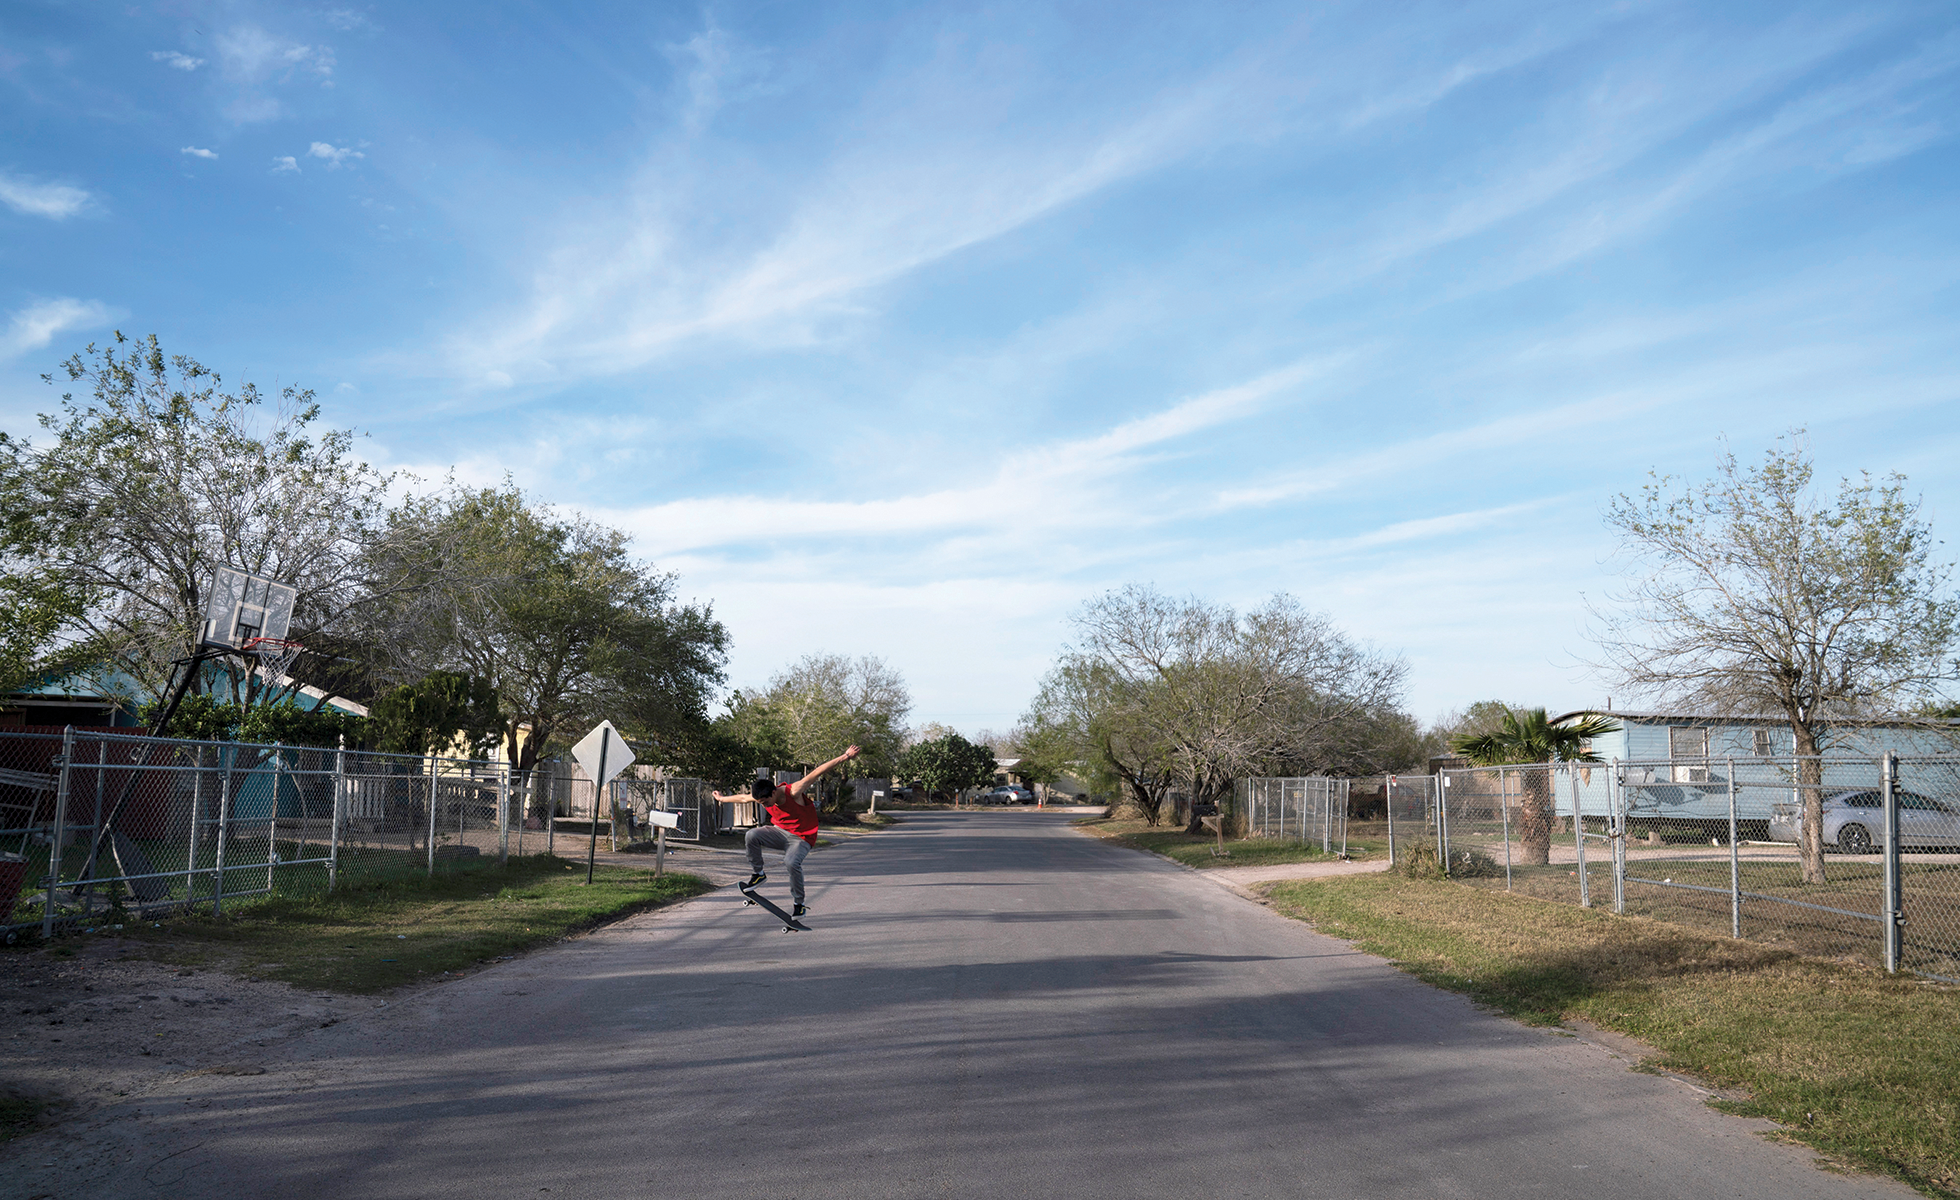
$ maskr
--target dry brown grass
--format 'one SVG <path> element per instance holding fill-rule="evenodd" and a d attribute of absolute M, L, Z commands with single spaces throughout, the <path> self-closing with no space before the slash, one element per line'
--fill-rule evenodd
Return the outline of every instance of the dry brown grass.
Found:
<path fill-rule="evenodd" d="M 1693 1075 L 1750 1097 L 1724 1107 L 1780 1122 L 1790 1137 L 1840 1160 L 1893 1175 L 1934 1196 L 1960 1193 L 1960 989 L 1655 922 L 1443 882 L 1366 875 L 1272 885 L 1268 894 L 1278 910 L 1396 961 L 1411 973 L 1532 1023 L 1552 1024 L 1573 1016 L 1643 1040 L 1661 1052 L 1654 1066 Z"/>

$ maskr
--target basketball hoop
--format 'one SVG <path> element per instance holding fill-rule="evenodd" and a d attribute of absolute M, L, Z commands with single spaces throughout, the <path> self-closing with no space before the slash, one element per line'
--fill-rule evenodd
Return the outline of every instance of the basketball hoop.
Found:
<path fill-rule="evenodd" d="M 290 669 L 305 648 L 301 641 L 282 638 L 256 637 L 246 641 L 241 648 L 242 652 L 256 657 L 259 661 L 261 673 L 269 683 L 277 684 L 286 678 Z"/>

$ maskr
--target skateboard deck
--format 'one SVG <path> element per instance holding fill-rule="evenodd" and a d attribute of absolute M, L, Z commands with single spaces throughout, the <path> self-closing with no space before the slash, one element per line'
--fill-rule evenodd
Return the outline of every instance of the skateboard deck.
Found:
<path fill-rule="evenodd" d="M 744 888 L 738 888 L 745 896 L 747 905 L 760 905 L 783 922 L 783 932 L 802 931 L 808 932 L 812 930 L 771 901 L 757 892 Z"/>

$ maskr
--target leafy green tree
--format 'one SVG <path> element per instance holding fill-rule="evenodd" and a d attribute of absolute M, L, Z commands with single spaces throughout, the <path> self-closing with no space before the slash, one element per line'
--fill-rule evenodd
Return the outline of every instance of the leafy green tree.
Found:
<path fill-rule="evenodd" d="M 1162 820 L 1163 803 L 1177 771 L 1173 747 L 1147 719 L 1148 689 L 1124 688 L 1110 665 L 1083 654 L 1066 654 L 1044 679 L 1023 723 L 1044 739 L 1067 748 L 1061 752 L 1085 765 L 1091 785 L 1101 794 L 1122 796 L 1150 826 Z"/>
<path fill-rule="evenodd" d="M 1001 747 L 995 751 L 998 758 L 1002 752 L 1017 760 L 1013 770 L 1023 779 L 1041 789 L 1043 795 L 1074 768 L 1073 748 L 1064 731 L 1055 726 L 1043 723 L 1032 723 L 1024 719 L 1001 739 Z"/>
<path fill-rule="evenodd" d="M 217 374 L 186 355 L 166 356 L 155 336 L 132 343 L 119 332 L 107 347 L 90 346 L 61 365 L 67 382 L 88 388 L 86 398 L 63 392 L 60 413 L 43 415 L 44 443 L 0 436 L 0 506 L 7 514 L 4 593 L 55 619 L 57 643 L 85 643 L 154 697 L 164 689 L 173 661 L 194 649 L 208 587 L 221 565 L 280 579 L 297 587 L 293 635 L 303 639 L 342 622 L 353 608 L 393 585 L 368 576 L 389 480 L 352 457 L 350 431 L 317 429 L 320 410 L 309 390 L 287 386 L 272 405 L 251 383 L 227 392 Z M 236 661 L 206 676 L 248 707 L 292 689 Z"/>
<path fill-rule="evenodd" d="M 904 778 L 918 781 L 929 794 L 954 793 L 965 788 L 982 786 L 990 782 L 997 768 L 997 762 L 990 748 L 974 744 L 958 733 L 952 732 L 912 745 L 904 751 L 898 762 L 898 771 Z"/>
<path fill-rule="evenodd" d="M 1551 723 L 1544 708 L 1505 712 L 1496 729 L 1486 733 L 1458 735 L 1450 747 L 1478 766 L 1601 761 L 1589 748 L 1590 739 L 1617 731 L 1620 727 L 1609 719 L 1594 715 L 1563 723 Z M 1551 772 L 1547 771 L 1521 772 L 1523 793 L 1518 830 L 1523 857 L 1527 866 L 1548 864 L 1554 814 Z"/>
<path fill-rule="evenodd" d="M 375 570 L 411 580 L 388 604 L 372 606 L 365 641 L 380 658 L 378 672 L 407 682 L 444 669 L 486 682 L 496 694 L 503 744 L 515 770 L 530 772 L 547 746 L 608 717 L 631 739 L 670 743 L 705 717 L 706 702 L 723 677 L 728 635 L 708 606 L 675 602 L 674 577 L 630 556 L 625 533 L 580 519 L 556 517 L 509 485 L 499 489 L 457 489 L 411 502 L 390 515 L 394 534 L 381 547 L 389 559 Z"/>
<path fill-rule="evenodd" d="M 888 776 L 894 772 L 903 747 L 904 721 L 912 703 L 901 676 L 881 660 L 868 655 L 854 660 L 841 655 L 811 653 L 775 676 L 766 692 L 745 706 L 754 716 L 749 741 L 759 749 L 778 750 L 785 755 L 776 764 L 808 768 L 835 755 L 844 746 L 857 744 L 862 752 L 819 782 L 826 806 L 835 807 L 847 791 L 842 785 L 852 778 Z"/>
<path fill-rule="evenodd" d="M 1960 676 L 1960 602 L 1950 590 L 1951 571 L 1917 499 L 1906 498 L 1903 477 L 1843 479 L 1833 500 L 1814 489 L 1812 464 L 1797 429 L 1750 468 L 1725 452 L 1712 479 L 1695 486 L 1658 475 L 1639 497 L 1619 496 L 1608 510 L 1607 523 L 1620 531 L 1633 582 L 1620 607 L 1597 615 L 1608 668 L 1633 691 L 1667 704 L 1720 715 L 1779 714 L 1792 730 L 1804 808 L 1801 854 L 1805 882 L 1824 883 L 1821 756 L 1833 730 L 1847 730 L 1931 698 Z"/>
<path fill-rule="evenodd" d="M 460 743 L 470 756 L 484 756 L 494 751 L 505 731 L 496 693 L 488 680 L 441 669 L 412 684 L 404 684 L 380 696 L 370 708 L 369 738 L 375 749 L 417 755 L 454 753 Z"/>
<path fill-rule="evenodd" d="M 365 746 L 369 732 L 368 719 L 333 708 L 311 707 L 284 701 L 247 707 L 236 701 L 219 699 L 208 692 L 187 694 L 172 717 L 168 736 L 191 741 L 237 741 L 265 745 L 333 747 L 344 741 L 349 747 Z M 146 724 L 153 723 L 161 707 L 161 701 L 143 705 L 139 718 Z M 256 765 L 260 758 L 239 759 L 235 766 L 242 771 Z"/>
<path fill-rule="evenodd" d="M 0 694 L 14 692 L 38 677 L 59 676 L 93 664 L 101 656 L 92 642 L 65 640 L 64 635 L 87 610 L 87 600 L 76 591 L 38 575 L 30 565 L 0 573 Z"/>

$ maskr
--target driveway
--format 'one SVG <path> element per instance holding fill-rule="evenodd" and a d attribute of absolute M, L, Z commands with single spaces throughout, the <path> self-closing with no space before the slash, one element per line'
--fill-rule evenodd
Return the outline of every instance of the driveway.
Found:
<path fill-rule="evenodd" d="M 20 1140 L 0 1160 L 7 1196 L 450 1197 L 765 1197 L 771 1200 L 945 1197 L 1754 1197 L 1782 1199 L 1913 1196 L 1898 1184 L 1820 1173 L 1805 1152 L 1764 1141 L 1765 1123 L 1719 1116 L 1686 1084 L 1634 1071 L 1597 1044 L 1497 1019 L 1170 863 L 1075 833 L 1056 814 L 913 812 L 896 828 L 811 855 L 815 932 L 788 934 L 729 889 L 362 1012 L 224 1065 L 229 1072 L 174 1079 L 65 1128 Z"/>

